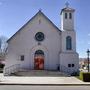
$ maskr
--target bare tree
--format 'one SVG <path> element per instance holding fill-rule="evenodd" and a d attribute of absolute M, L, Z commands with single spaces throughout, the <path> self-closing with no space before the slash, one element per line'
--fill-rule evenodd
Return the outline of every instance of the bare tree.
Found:
<path fill-rule="evenodd" d="M 0 54 L 1 54 L 5 55 L 8 44 L 7 43 L 7 37 L 3 36 L 0 36 Z"/>

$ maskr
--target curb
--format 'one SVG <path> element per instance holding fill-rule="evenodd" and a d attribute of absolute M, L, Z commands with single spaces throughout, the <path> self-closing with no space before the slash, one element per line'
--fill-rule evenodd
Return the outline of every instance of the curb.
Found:
<path fill-rule="evenodd" d="M 0 85 L 18 85 L 31 86 L 90 86 L 90 84 L 26 84 L 22 83 L 24 84 L 16 83 L 0 83 Z"/>

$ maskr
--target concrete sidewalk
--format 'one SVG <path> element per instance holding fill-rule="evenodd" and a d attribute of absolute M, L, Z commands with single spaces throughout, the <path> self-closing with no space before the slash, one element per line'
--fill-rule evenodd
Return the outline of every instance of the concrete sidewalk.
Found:
<path fill-rule="evenodd" d="M 90 83 L 86 83 L 81 81 L 74 77 L 23 77 L 19 76 L 21 77 L 17 76 L 19 77 L 15 76 L 5 76 L 4 78 L 3 74 L 0 74 L 0 82 L 1 80 L 0 85 L 90 85 Z"/>

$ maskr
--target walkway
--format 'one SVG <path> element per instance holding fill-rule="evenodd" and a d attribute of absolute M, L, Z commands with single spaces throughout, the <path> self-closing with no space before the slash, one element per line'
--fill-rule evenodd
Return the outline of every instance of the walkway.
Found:
<path fill-rule="evenodd" d="M 90 84 L 90 83 L 85 83 L 81 81 L 74 77 L 23 77 L 19 76 L 21 77 L 17 76 L 19 77 L 15 76 L 5 76 L 4 78 L 3 74 L 0 74 L 0 82 L 1 80 L 0 84 L 15 84 L 13 85 L 17 84 L 16 85 L 20 84 L 21 86 L 21 84 L 28 85 L 46 85 L 44 84 L 49 85 L 62 85 L 66 84 L 70 85 L 68 84 L 72 85 L 70 84 L 74 85 L 77 84 L 75 85 L 79 84 L 77 85 L 89 84 Z"/>

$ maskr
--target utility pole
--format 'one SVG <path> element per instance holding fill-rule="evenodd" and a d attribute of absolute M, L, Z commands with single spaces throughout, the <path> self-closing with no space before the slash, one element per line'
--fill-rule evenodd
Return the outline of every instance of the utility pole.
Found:
<path fill-rule="evenodd" d="M 89 58 L 90 50 L 88 48 L 87 50 L 87 54 L 88 66 L 88 73 L 89 71 Z"/>

